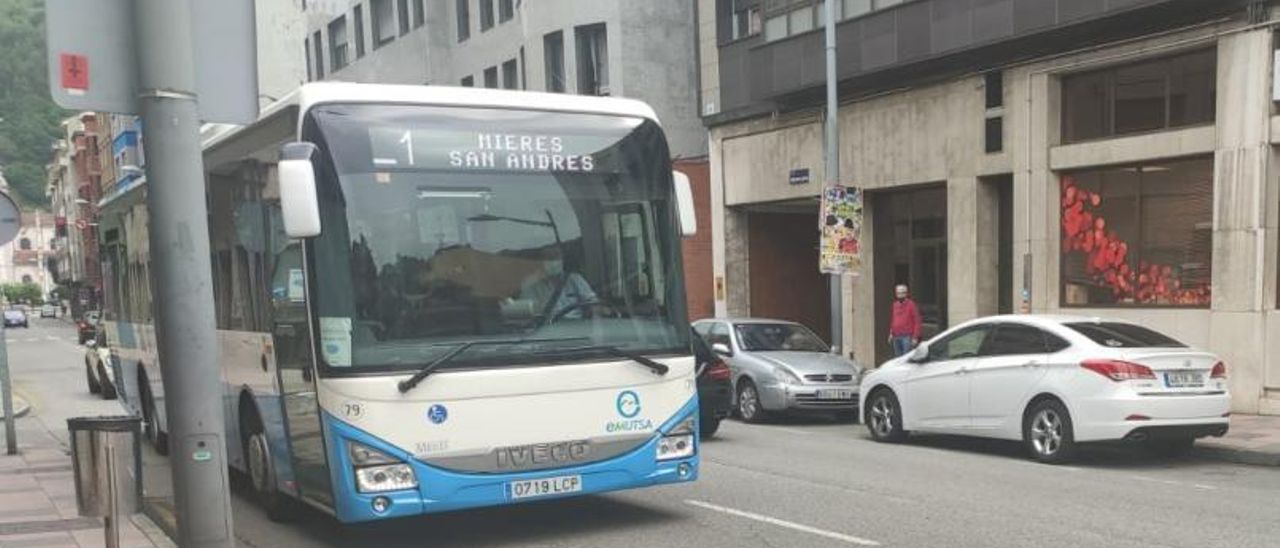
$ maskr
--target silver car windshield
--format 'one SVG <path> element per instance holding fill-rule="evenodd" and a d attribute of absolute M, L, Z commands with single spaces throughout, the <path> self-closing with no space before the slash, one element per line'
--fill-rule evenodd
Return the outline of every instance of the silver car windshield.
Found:
<path fill-rule="evenodd" d="M 830 347 L 806 327 L 796 324 L 774 323 L 749 323 L 736 325 L 736 330 L 742 349 L 748 351 L 786 351 L 809 352 L 828 352 Z"/>

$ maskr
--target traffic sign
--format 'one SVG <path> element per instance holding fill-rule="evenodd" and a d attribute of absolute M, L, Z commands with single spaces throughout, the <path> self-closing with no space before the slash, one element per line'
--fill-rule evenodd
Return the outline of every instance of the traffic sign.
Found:
<path fill-rule="evenodd" d="M 104 111 L 125 114 L 138 114 L 138 75 L 133 0 L 47 0 L 45 4 L 49 79 L 51 96 L 58 105 L 71 110 Z M 191 1 L 193 59 L 183 63 L 195 68 L 196 90 L 188 90 L 198 96 L 200 118 L 207 122 L 246 124 L 256 121 L 259 112 L 255 14 L 253 0 Z"/>

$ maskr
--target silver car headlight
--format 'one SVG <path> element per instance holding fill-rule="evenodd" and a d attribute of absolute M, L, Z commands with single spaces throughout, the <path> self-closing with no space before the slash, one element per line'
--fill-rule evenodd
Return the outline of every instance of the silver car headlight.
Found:
<path fill-rule="evenodd" d="M 695 417 L 689 417 L 670 430 L 667 434 L 660 438 L 656 451 L 656 460 L 661 461 L 685 458 L 693 456 L 695 452 L 695 442 L 694 437 L 696 429 L 696 421 Z"/>
<path fill-rule="evenodd" d="M 382 452 L 359 443 L 348 441 L 349 456 L 351 460 L 358 490 L 362 493 L 375 493 L 413 489 L 419 485 L 415 474 L 409 465 Z"/>

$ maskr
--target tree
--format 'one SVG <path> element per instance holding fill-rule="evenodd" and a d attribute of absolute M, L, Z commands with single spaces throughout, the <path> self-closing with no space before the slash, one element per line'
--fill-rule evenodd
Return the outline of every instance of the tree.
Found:
<path fill-rule="evenodd" d="M 49 97 L 45 47 L 45 22 L 43 1 L 35 0 L 0 0 L 0 166 L 12 189 L 12 195 L 23 205 L 47 209 L 45 167 L 50 159 L 52 142 L 58 137 L 60 120 L 66 115 Z"/>
<path fill-rule="evenodd" d="M 0 286 L 0 292 L 2 292 L 9 303 L 24 303 L 38 305 L 43 303 L 43 291 L 39 285 L 32 283 L 11 283 Z"/>

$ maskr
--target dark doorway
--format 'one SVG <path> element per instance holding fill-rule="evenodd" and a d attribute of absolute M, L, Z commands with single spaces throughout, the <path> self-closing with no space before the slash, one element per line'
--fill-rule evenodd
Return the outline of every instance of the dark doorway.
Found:
<path fill-rule="evenodd" d="M 794 321 L 806 325 L 826 341 L 830 342 L 830 308 L 827 278 L 818 271 L 818 251 L 819 239 L 817 205 L 809 202 L 803 205 L 806 213 L 779 212 L 788 210 L 781 206 L 771 211 L 751 211 L 748 216 L 750 300 L 751 316 Z"/>
<path fill-rule="evenodd" d="M 923 338 L 929 338 L 947 328 L 947 193 L 945 185 L 930 185 L 877 193 L 870 196 L 872 208 L 875 306 L 876 326 L 876 362 L 880 363 L 892 357 L 892 351 L 887 342 L 894 288 L 898 284 L 907 284 L 923 318 Z"/>
<path fill-rule="evenodd" d="M 1009 175 L 1002 175 L 983 180 L 983 184 L 991 185 L 997 200 L 997 289 L 998 293 L 997 308 L 999 314 L 1010 314 L 1014 313 L 1013 261 L 1013 177 Z"/>

